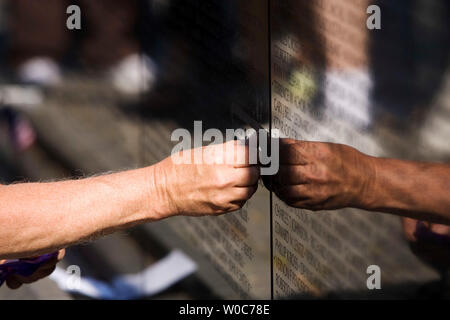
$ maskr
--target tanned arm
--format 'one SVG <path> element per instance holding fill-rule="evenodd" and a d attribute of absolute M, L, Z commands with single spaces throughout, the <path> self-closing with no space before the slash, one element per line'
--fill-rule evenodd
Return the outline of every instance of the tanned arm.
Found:
<path fill-rule="evenodd" d="M 270 179 L 266 179 L 266 183 L 277 195 L 281 199 L 291 206 L 313 210 L 329 210 L 350 207 L 395 214 L 442 224 L 450 224 L 450 164 L 440 163 L 425 163 L 372 157 L 364 154 L 353 148 L 345 145 L 329 143 L 300 141 L 283 138 L 280 142 L 280 168 L 278 174 Z"/>

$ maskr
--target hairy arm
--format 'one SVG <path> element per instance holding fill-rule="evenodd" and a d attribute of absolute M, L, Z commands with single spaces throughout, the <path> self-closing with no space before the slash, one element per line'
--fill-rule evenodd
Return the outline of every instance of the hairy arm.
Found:
<path fill-rule="evenodd" d="M 75 243 L 110 233 L 142 223 L 154 221 L 177 215 L 199 216 L 204 215 L 218 215 L 237 210 L 256 192 L 259 175 L 259 168 L 248 164 L 248 146 L 232 141 L 225 144 L 202 147 L 204 162 L 199 164 L 174 162 L 172 156 L 150 167 L 83 179 L 48 183 L 27 183 L 4 186 L 0 186 L 0 259 L 29 257 L 63 248 Z M 232 145 L 233 150 L 243 155 L 244 161 L 240 162 L 237 158 L 230 161 L 225 161 L 227 145 Z M 216 160 L 207 162 L 208 158 Z"/>
<path fill-rule="evenodd" d="M 53 251 L 84 240 L 130 226 L 140 222 L 156 220 L 162 217 L 165 213 L 165 200 L 158 196 L 157 189 L 153 182 L 154 167 L 141 169 L 84 179 L 47 183 L 26 183 L 4 186 L 0 186 L 0 257 L 7 258 L 15 258 L 33 256 L 46 252 Z"/>

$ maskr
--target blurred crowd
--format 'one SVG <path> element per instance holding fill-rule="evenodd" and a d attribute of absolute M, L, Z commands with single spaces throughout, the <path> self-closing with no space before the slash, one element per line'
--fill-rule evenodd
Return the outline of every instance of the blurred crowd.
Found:
<path fill-rule="evenodd" d="M 208 105 L 227 104 L 230 93 L 230 79 L 235 79 L 237 74 L 232 65 L 236 60 L 231 53 L 237 22 L 237 2 L 224 3 L 216 0 L 205 3 L 201 1 L 161 0 L 117 0 L 73 1 L 51 0 L 36 1 L 22 0 L 15 1 L 0 0 L 0 82 L 3 86 L 0 92 L 0 102 L 3 106 L 2 119 L 8 121 L 17 149 L 25 149 L 30 143 L 31 129 L 21 117 L 14 115 L 14 110 L 10 108 L 12 104 L 24 104 L 19 101 L 28 95 L 23 89 L 36 88 L 48 91 L 63 85 L 75 74 L 94 79 L 107 84 L 120 95 L 133 98 L 148 97 L 146 105 L 154 111 L 168 110 L 172 113 L 177 106 L 208 101 Z M 81 13 L 81 30 L 71 30 L 66 27 L 66 21 L 72 15 L 66 11 L 70 5 L 78 5 Z M 192 13 L 203 9 L 213 21 L 200 21 Z M 213 63 L 215 83 L 210 82 Z M 11 89 L 11 84 L 20 86 Z M 9 102 L 12 94 L 14 103 Z M 25 135 L 29 138 L 16 138 Z"/>
<path fill-rule="evenodd" d="M 8 50 L 4 56 L 4 61 L 13 73 L 17 80 L 23 83 L 31 83 L 46 86 L 58 84 L 61 80 L 64 68 L 78 66 L 87 70 L 104 71 L 117 88 L 127 93 L 135 93 L 140 90 L 144 79 L 151 80 L 154 76 L 154 66 L 149 58 L 141 57 L 141 45 L 138 39 L 139 1 L 135 0 L 131 1 L 118 0 L 108 1 L 75 1 L 81 10 L 82 29 L 78 31 L 66 28 L 66 21 L 70 15 L 66 11 L 68 7 L 74 3 L 69 1 L 53 0 L 34 1 L 20 0 L 6 2 L 2 11 L 8 15 L 7 32 Z"/>
<path fill-rule="evenodd" d="M 108 82 L 113 89 L 124 95 L 136 96 L 149 90 L 155 82 L 157 66 L 144 48 L 149 42 L 150 36 L 148 31 L 143 41 L 143 30 L 149 30 L 148 24 L 152 21 L 150 16 L 152 3 L 148 1 L 131 0 L 95 1 L 72 1 L 50 0 L 36 1 L 22 0 L 14 1 L 0 0 L 0 121 L 6 122 L 9 134 L 14 145 L 19 151 L 25 149 L 33 143 L 35 137 L 32 129 L 27 120 L 16 112 L 14 106 L 27 104 L 30 92 L 26 90 L 32 88 L 47 89 L 57 87 L 62 84 L 70 73 L 80 73 L 98 77 L 100 81 Z M 82 28 L 78 30 L 69 30 L 66 25 L 66 20 L 72 15 L 66 9 L 75 3 L 81 10 L 80 20 Z"/>

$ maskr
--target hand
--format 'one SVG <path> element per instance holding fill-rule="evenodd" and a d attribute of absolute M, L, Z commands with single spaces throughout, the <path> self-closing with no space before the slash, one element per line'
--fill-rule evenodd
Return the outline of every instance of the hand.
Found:
<path fill-rule="evenodd" d="M 157 179 L 157 185 L 169 204 L 170 208 L 168 216 L 177 215 L 197 216 L 210 215 L 219 215 L 240 209 L 251 196 L 257 191 L 259 175 L 259 166 L 249 165 L 249 147 L 241 141 L 231 141 L 224 144 L 212 145 L 202 148 L 185 151 L 168 158 L 156 165 L 155 172 Z M 202 164 L 194 164 L 194 150 L 201 151 Z M 183 155 L 190 159 L 189 164 L 177 163 L 174 158 Z M 231 149 L 236 156 L 232 157 Z"/>
<path fill-rule="evenodd" d="M 422 260 L 440 270 L 447 270 L 450 266 L 450 226 L 419 221 L 411 218 L 402 218 L 404 235 L 409 242 L 412 251 Z"/>
<path fill-rule="evenodd" d="M 65 250 L 63 249 L 58 252 L 58 256 L 53 259 L 48 261 L 42 265 L 39 269 L 30 276 L 29 277 L 25 277 L 18 275 L 13 274 L 6 279 L 6 285 L 11 289 L 17 289 L 23 285 L 23 284 L 27 284 L 35 282 L 48 276 L 54 271 L 57 263 L 62 260 L 65 254 Z M 0 263 L 1 264 L 7 261 L 5 260 L 1 260 Z"/>
<path fill-rule="evenodd" d="M 364 207 L 364 201 L 370 200 L 368 189 L 374 170 L 371 157 L 365 155 L 353 148 L 345 145 L 329 143 L 300 141 L 289 139 L 280 139 L 280 165 L 279 172 L 273 177 L 263 176 L 264 184 L 287 204 L 294 207 L 312 210 L 328 210 L 346 207 Z"/>

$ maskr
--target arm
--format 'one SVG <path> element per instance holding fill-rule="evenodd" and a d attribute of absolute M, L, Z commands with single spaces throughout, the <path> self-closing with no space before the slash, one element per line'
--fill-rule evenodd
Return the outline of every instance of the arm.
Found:
<path fill-rule="evenodd" d="M 13 258 L 33 256 L 56 250 L 100 234 L 104 234 L 130 226 L 140 221 L 147 221 L 156 220 L 167 211 L 165 202 L 159 197 L 155 197 L 150 204 L 150 194 L 157 192 L 154 183 L 154 167 L 141 169 L 79 180 L 64 181 L 51 183 L 29 183 L 1 186 L 0 191 L 0 257 Z"/>
<path fill-rule="evenodd" d="M 170 157 L 151 167 L 83 179 L 50 183 L 27 183 L 4 186 L 0 186 L 0 258 L 16 258 L 33 256 L 63 248 L 75 243 L 126 228 L 141 223 L 156 221 L 176 215 L 215 215 L 238 210 L 256 190 L 259 173 L 258 168 L 244 164 L 225 163 L 215 164 L 175 164 Z M 226 145 L 216 145 L 204 148 L 206 155 L 219 154 L 214 152 Z M 236 150 L 246 152 L 248 147 L 235 142 L 231 142 Z"/>
<path fill-rule="evenodd" d="M 393 159 L 371 158 L 374 169 L 374 177 L 365 199 L 361 199 L 362 207 L 368 210 L 384 212 L 402 215 L 422 220 L 450 224 L 450 164 L 416 162 Z"/>
<path fill-rule="evenodd" d="M 326 210 L 350 207 L 395 214 L 440 223 L 450 224 L 450 198 L 449 194 L 450 186 L 450 164 L 424 163 L 372 157 L 364 154 L 351 147 L 344 145 L 329 143 L 297 141 L 283 138 L 280 142 L 280 169 L 278 174 L 267 183 L 277 196 L 291 206 L 314 210 Z"/>

